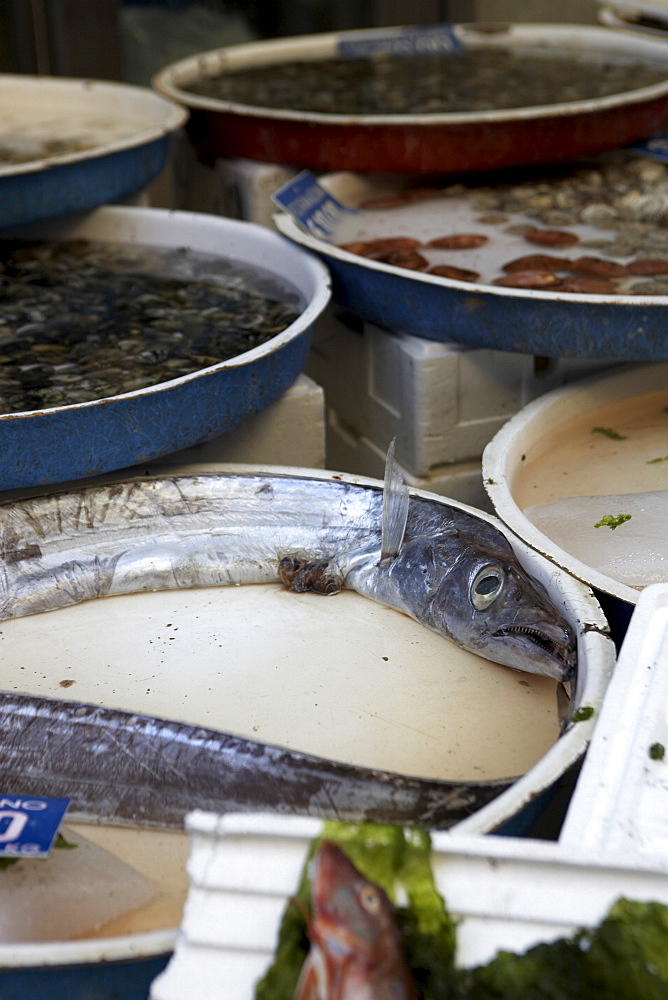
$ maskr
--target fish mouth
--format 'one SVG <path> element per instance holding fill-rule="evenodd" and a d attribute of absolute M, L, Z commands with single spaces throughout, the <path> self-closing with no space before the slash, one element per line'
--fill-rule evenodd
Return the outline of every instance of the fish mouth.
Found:
<path fill-rule="evenodd" d="M 499 638 L 520 636 L 528 640 L 544 652 L 554 663 L 554 667 L 549 671 L 550 675 L 561 681 L 566 681 L 571 677 L 575 669 L 576 661 L 575 644 L 568 631 L 564 630 L 564 639 L 558 639 L 533 626 L 519 625 L 513 626 L 503 626 L 494 632 L 494 636 Z M 547 673 L 548 671 L 541 669 L 540 673 Z"/>

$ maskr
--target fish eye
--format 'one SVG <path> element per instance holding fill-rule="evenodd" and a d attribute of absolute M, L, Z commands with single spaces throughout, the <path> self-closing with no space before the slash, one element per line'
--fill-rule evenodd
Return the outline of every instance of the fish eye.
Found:
<path fill-rule="evenodd" d="M 471 584 L 470 595 L 473 606 L 477 610 L 487 610 L 502 592 L 505 581 L 505 572 L 500 566 L 492 564 L 485 566 L 477 572 Z"/>
<path fill-rule="evenodd" d="M 361 906 L 368 912 L 372 914 L 378 913 L 380 906 L 380 896 L 376 888 L 371 885 L 367 885 L 360 892 L 359 898 Z"/>

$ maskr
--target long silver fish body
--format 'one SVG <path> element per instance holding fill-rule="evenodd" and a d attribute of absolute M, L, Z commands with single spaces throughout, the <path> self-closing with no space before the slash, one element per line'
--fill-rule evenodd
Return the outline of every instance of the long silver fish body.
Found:
<path fill-rule="evenodd" d="M 158 590 L 280 581 L 291 589 L 331 594 L 345 586 L 401 611 L 457 643 L 502 664 L 566 680 L 576 667 L 573 630 L 522 568 L 505 536 L 491 523 L 455 506 L 412 496 L 398 553 L 382 551 L 383 490 L 377 487 L 289 475 L 255 473 L 246 475 L 201 475 L 128 481 L 17 501 L 0 506 L 0 620 L 39 613 L 106 596 Z M 67 796 L 76 812 L 118 821 L 180 826 L 184 813 L 196 807 L 225 811 L 259 808 L 351 819 L 370 818 L 445 827 L 497 795 L 509 782 L 450 783 L 410 778 L 337 763 L 173 721 L 153 719 L 107 708 L 20 695 L 3 695 L 0 701 L 0 766 L 4 792 Z"/>

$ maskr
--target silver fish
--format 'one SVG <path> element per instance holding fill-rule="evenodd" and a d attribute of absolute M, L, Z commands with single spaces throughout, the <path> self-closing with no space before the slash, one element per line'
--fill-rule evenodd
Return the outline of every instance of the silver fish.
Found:
<path fill-rule="evenodd" d="M 572 628 L 555 609 L 541 586 L 527 577 L 505 536 L 485 519 L 445 503 L 412 496 L 393 479 L 390 462 L 385 488 L 282 474 L 207 475 L 127 481 L 17 501 L 0 506 L 0 620 L 53 610 L 103 596 L 181 588 L 281 581 L 292 590 L 332 594 L 344 586 L 401 611 L 466 648 L 509 666 L 567 680 L 575 670 L 575 640 Z M 507 787 L 508 782 L 451 783 L 415 779 L 341 764 L 204 729 L 100 707 L 19 695 L 0 698 L 0 766 L 4 792 L 70 796 L 75 811 L 117 820 L 180 826 L 184 812 L 196 807 L 223 810 L 266 808 L 353 820 L 363 818 L 446 826 L 476 809 Z"/>
<path fill-rule="evenodd" d="M 334 762 L 306 754 L 171 720 L 142 716 L 94 705 L 8 694 L 0 697 L 0 771 L 3 794 L 70 798 L 70 815 L 111 823 L 182 829 L 186 813 L 196 808 L 216 813 L 254 811 L 317 816 L 351 822 L 369 819 L 384 823 L 415 824 L 429 828 L 446 828 L 484 806 L 511 785 L 512 779 L 466 783 L 428 780 Z"/>
<path fill-rule="evenodd" d="M 105 596 L 183 588 L 283 581 L 291 590 L 333 594 L 345 587 L 401 611 L 458 644 L 496 662 L 563 681 L 569 678 L 575 665 L 574 632 L 543 590 L 523 569 L 505 535 L 483 518 L 444 503 L 411 496 L 392 485 L 386 490 L 343 482 L 278 475 L 208 475 L 138 480 L 37 497 L 0 506 L 0 620 L 53 610 Z"/>

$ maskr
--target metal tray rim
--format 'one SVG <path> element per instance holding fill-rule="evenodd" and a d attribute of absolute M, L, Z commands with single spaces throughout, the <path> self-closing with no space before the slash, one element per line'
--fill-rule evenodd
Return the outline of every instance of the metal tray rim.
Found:
<path fill-rule="evenodd" d="M 468 40 L 471 35 L 480 47 L 504 40 L 521 48 L 529 41 L 550 48 L 559 48 L 568 38 L 579 37 L 588 45 L 605 49 L 604 42 L 611 42 L 613 49 L 627 53 L 651 54 L 666 57 L 666 81 L 605 97 L 529 107 L 471 112 L 447 112 L 434 114 L 364 115 L 345 115 L 269 108 L 200 96 L 181 89 L 182 85 L 227 69 L 245 68 L 247 57 L 250 65 L 272 65 L 271 52 L 283 56 L 277 61 L 286 61 L 297 53 L 312 52 L 314 61 L 334 55 L 337 42 L 352 34 L 372 37 L 379 29 L 357 32 L 343 32 L 287 38 L 265 42 L 244 43 L 211 50 L 184 58 L 161 69 L 152 79 L 154 89 L 173 101 L 180 102 L 190 109 L 242 115 L 246 117 L 334 125 L 381 126 L 386 128 L 424 125 L 433 127 L 505 122 L 592 113 L 658 98 L 668 94 L 668 51 L 661 41 L 630 35 L 621 44 L 617 34 L 596 26 L 552 24 L 530 25 L 504 25 L 504 34 L 475 31 L 476 25 L 463 25 L 453 25 L 454 31 Z M 253 59 L 256 52 L 265 58 Z"/>

